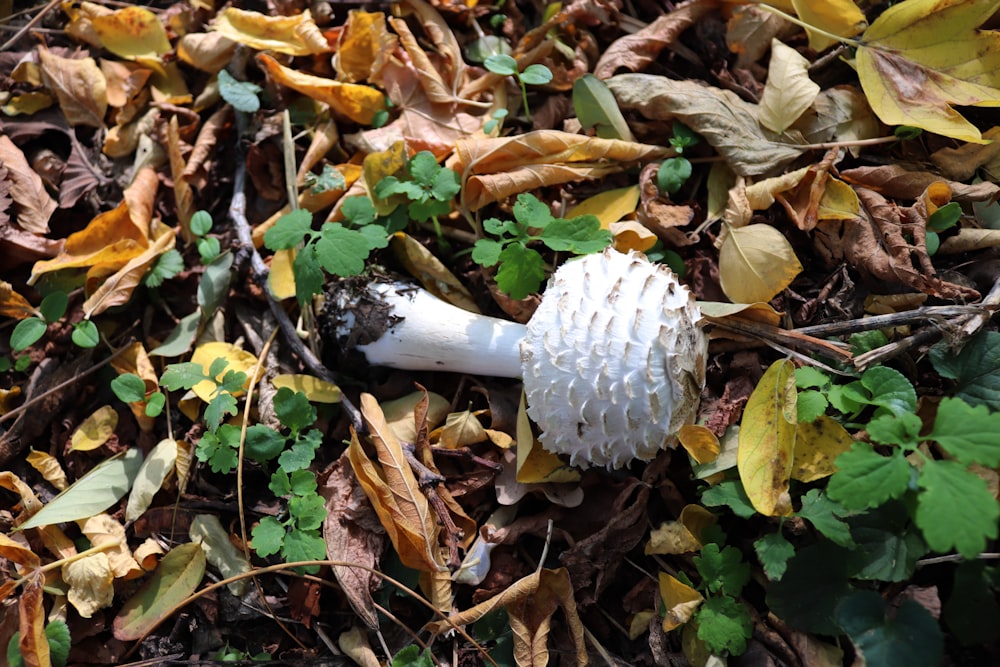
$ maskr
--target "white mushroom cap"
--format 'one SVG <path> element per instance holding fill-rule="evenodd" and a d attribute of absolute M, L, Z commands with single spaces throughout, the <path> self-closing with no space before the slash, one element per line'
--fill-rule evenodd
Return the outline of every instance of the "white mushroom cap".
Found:
<path fill-rule="evenodd" d="M 653 264 L 637 253 L 624 254 L 608 249 L 602 254 L 590 255 L 565 263 L 551 278 L 541 304 L 528 324 L 526 336 L 521 345 L 522 370 L 529 415 L 541 428 L 541 442 L 547 450 L 569 455 L 572 464 L 619 467 L 635 458 L 652 459 L 684 425 L 694 419 L 705 378 L 707 339 L 696 323 L 700 316 L 691 295 L 666 266 Z"/>
<path fill-rule="evenodd" d="M 651 459 L 668 444 L 680 427 L 694 419 L 705 378 L 707 340 L 697 323 L 700 315 L 687 289 L 666 266 L 652 263 L 637 253 L 622 254 L 610 249 L 601 254 L 589 255 L 565 263 L 551 278 L 541 304 L 527 326 L 463 311 L 418 288 L 384 283 L 371 284 L 360 294 L 341 293 L 334 301 L 334 336 L 342 343 L 364 354 L 369 364 L 412 370 L 435 370 L 523 378 L 529 416 L 541 427 L 540 443 L 548 450 L 568 455 L 572 464 L 619 467 L 634 459 Z"/>

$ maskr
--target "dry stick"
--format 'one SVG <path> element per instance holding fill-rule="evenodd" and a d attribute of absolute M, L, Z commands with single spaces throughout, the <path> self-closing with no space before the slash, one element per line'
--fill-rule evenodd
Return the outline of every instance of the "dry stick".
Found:
<path fill-rule="evenodd" d="M 283 339 L 315 376 L 333 384 L 337 384 L 336 378 L 298 337 L 294 324 L 271 291 L 267 279 L 269 270 L 253 243 L 251 229 L 245 214 L 246 198 L 244 191 L 246 180 L 246 169 L 242 148 L 238 143 L 237 152 L 237 164 L 234 179 L 234 192 L 228 212 L 235 226 L 240 243 L 250 259 L 250 266 L 253 279 L 265 295 L 270 309 L 281 331 Z M 359 410 L 346 396 L 342 394 L 341 403 L 357 432 L 364 435 L 368 432 Z M 236 111 L 238 142 L 242 139 L 246 123 L 245 113 Z"/>
<path fill-rule="evenodd" d="M 447 507 L 443 500 L 437 492 L 436 487 L 444 482 L 445 478 L 433 471 L 416 458 L 414 446 L 405 442 L 402 449 L 405 457 L 412 470 L 416 473 L 418 486 L 423 492 L 444 527 L 449 554 L 448 567 L 453 571 L 461 567 L 461 562 L 458 552 L 458 543 L 461 532 L 454 523 Z"/>
<path fill-rule="evenodd" d="M 56 6 L 62 0 L 51 0 L 47 5 L 40 10 L 38 14 L 34 17 L 12 37 L 0 47 L 0 52 L 6 51 L 25 35 L 29 31 L 42 20 L 44 16 Z"/>

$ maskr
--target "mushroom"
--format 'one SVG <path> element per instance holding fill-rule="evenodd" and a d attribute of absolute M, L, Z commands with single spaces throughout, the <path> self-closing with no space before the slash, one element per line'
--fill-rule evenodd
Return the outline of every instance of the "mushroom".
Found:
<path fill-rule="evenodd" d="M 551 277 L 540 305 L 527 325 L 466 312 L 420 289 L 396 283 L 369 283 L 361 296 L 340 292 L 334 299 L 334 336 L 339 344 L 361 352 L 369 364 L 411 370 L 437 370 L 523 379 L 529 417 L 540 427 L 540 441 L 546 450 L 568 455 L 572 465 L 619 467 L 634 459 L 651 459 L 670 442 L 682 425 L 693 421 L 704 381 L 708 341 L 698 324 L 700 314 L 689 292 L 666 266 L 652 263 L 638 253 L 603 252 L 565 262 Z"/>

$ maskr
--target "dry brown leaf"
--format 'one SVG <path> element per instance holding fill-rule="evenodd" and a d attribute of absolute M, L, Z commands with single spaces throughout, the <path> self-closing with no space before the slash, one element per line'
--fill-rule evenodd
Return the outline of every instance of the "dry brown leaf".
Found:
<path fill-rule="evenodd" d="M 83 618 L 90 618 L 100 610 L 111 605 L 114 597 L 114 577 L 107 554 L 99 552 L 62 565 L 62 580 L 70 586 L 67 595 L 68 600 Z"/>
<path fill-rule="evenodd" d="M 805 112 L 792 127 L 801 133 L 808 143 L 821 143 L 834 141 L 849 142 L 878 137 L 880 133 L 880 125 L 870 108 L 865 97 L 855 86 L 839 86 L 820 91 L 813 102 L 812 107 Z M 860 149 L 851 147 L 852 153 Z"/>
<path fill-rule="evenodd" d="M 935 151 L 931 156 L 931 160 L 944 176 L 950 179 L 958 181 L 964 181 L 973 177 L 978 169 L 1000 157 L 1000 126 L 995 126 L 983 133 L 983 138 L 992 142 L 987 144 L 966 143 L 954 148 L 946 147 Z"/>
<path fill-rule="evenodd" d="M 105 547 L 103 552 L 107 557 L 114 578 L 130 578 L 139 574 L 141 569 L 128 547 L 124 526 L 106 513 L 101 513 L 82 521 L 78 522 L 82 532 L 90 541 L 93 547 Z"/>
<path fill-rule="evenodd" d="M 39 311 L 24 297 L 15 290 L 11 284 L 5 281 L 0 281 L 0 316 L 8 317 L 20 320 L 39 315 Z"/>
<path fill-rule="evenodd" d="M 40 176 L 32 169 L 24 155 L 6 135 L 0 135 L 0 162 L 7 170 L 6 177 L 10 185 L 9 193 L 15 204 L 17 225 L 25 231 L 37 234 L 47 234 L 49 230 L 48 221 L 58 205 L 47 192 Z"/>
<path fill-rule="evenodd" d="M 575 653 L 575 664 L 582 667 L 588 664 L 583 625 L 579 619 L 571 581 L 567 569 L 543 569 L 519 580 L 498 595 L 467 610 L 450 615 L 447 621 L 430 622 L 427 627 L 436 633 L 446 632 L 453 625 L 465 625 L 473 623 L 500 607 L 507 609 L 513 631 L 515 660 L 520 667 L 541 667 L 549 663 L 549 653 L 547 643 L 553 613 L 562 606 Z"/>
<path fill-rule="evenodd" d="M 203 71 L 214 74 L 229 64 L 237 47 L 237 43 L 219 32 L 212 32 L 208 33 L 189 33 L 181 37 L 177 44 L 177 55 L 184 62 Z"/>
<path fill-rule="evenodd" d="M 931 183 L 942 180 L 940 176 L 931 172 L 911 171 L 899 164 L 892 164 L 874 167 L 860 167 L 840 171 L 841 178 L 849 183 L 862 186 L 887 197 L 902 199 L 915 199 L 921 195 Z M 973 185 L 953 181 L 949 181 L 953 199 L 960 202 L 995 200 L 1000 196 L 1000 185 L 987 181 Z"/>
<path fill-rule="evenodd" d="M 406 51 L 417 73 L 418 79 L 429 101 L 436 104 L 450 104 L 457 101 L 453 86 L 448 85 L 434 66 L 430 58 L 420 45 L 416 37 L 403 19 L 390 18 L 389 22 L 398 35 L 399 42 Z"/>
<path fill-rule="evenodd" d="M 71 126 L 84 125 L 100 128 L 104 127 L 104 119 L 108 106 L 105 76 L 92 58 L 73 59 L 57 56 L 44 47 L 40 47 L 38 52 L 41 63 L 42 78 L 47 89 L 56 95 L 59 101 L 60 108 Z"/>
<path fill-rule="evenodd" d="M 92 291 L 83 305 L 83 313 L 89 318 L 99 314 L 110 308 L 128 303 L 133 293 L 158 257 L 175 247 L 176 237 L 172 230 L 156 221 L 152 229 L 153 243 L 140 254 L 132 258 L 117 270 L 105 278 L 92 269 L 88 274 L 88 293 L 91 289 L 91 282 L 104 278 L 99 287 Z"/>
<path fill-rule="evenodd" d="M 796 29 L 793 25 L 773 12 L 765 11 L 753 5 L 734 7 L 733 14 L 727 23 L 726 42 L 731 52 L 738 54 L 734 69 L 746 69 L 762 58 L 767 52 L 773 39 L 784 36 Z"/>
<path fill-rule="evenodd" d="M 440 528 L 405 456 L 401 444 L 389 427 L 375 398 L 368 394 L 362 394 L 360 406 L 370 433 L 370 439 L 375 449 L 378 466 L 367 456 L 357 435 L 352 432 L 352 440 L 348 451 L 353 470 L 379 517 L 402 562 L 409 567 L 426 572 L 442 571 L 446 569 L 440 559 L 438 543 Z"/>
<path fill-rule="evenodd" d="M 475 314 L 480 312 L 470 292 L 439 259 L 417 240 L 403 232 L 397 232 L 390 238 L 390 247 L 405 269 L 420 282 L 423 287 L 439 298 Z"/>
<path fill-rule="evenodd" d="M 624 36 L 616 40 L 602 55 L 595 67 L 593 72 L 596 77 L 603 80 L 613 75 L 620 68 L 635 71 L 641 70 L 656 59 L 660 52 L 671 44 L 688 28 L 719 5 L 716 0 L 700 0 L 686 5 L 659 17 L 637 33 Z"/>
<path fill-rule="evenodd" d="M 44 595 L 43 587 L 46 580 L 41 576 L 34 576 L 26 583 L 22 587 L 18 601 L 19 623 L 18 628 L 20 635 L 18 648 L 26 667 L 48 667 L 51 663 L 50 652 L 48 640 L 44 633 L 45 620 Z"/>
<path fill-rule="evenodd" d="M 615 95 L 622 110 L 636 110 L 648 118 L 662 121 L 679 120 L 699 134 L 724 157 L 733 171 L 742 176 L 763 176 L 800 156 L 804 149 L 793 144 L 781 142 L 776 135 L 762 128 L 759 123 L 757 106 L 740 99 L 735 93 L 691 80 L 674 80 L 666 77 L 643 74 L 623 74 L 611 78 L 606 83 Z"/>
<path fill-rule="evenodd" d="M 194 212 L 194 193 L 190 185 L 184 176 L 186 164 L 183 156 L 177 116 L 175 115 L 170 118 L 167 128 L 167 142 L 166 149 L 169 160 L 174 189 L 174 197 L 178 220 L 181 228 L 181 238 L 188 244 L 196 239 L 190 229 L 190 222 Z"/>
<path fill-rule="evenodd" d="M 65 490 L 69 485 L 67 478 L 58 459 L 46 452 L 39 451 L 31 449 L 27 456 L 26 460 L 43 478 L 59 491 Z"/>

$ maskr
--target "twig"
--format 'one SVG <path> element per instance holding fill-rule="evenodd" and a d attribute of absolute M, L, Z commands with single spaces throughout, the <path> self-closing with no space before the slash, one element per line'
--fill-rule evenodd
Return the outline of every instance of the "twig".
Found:
<path fill-rule="evenodd" d="M 424 465 L 415 455 L 415 447 L 408 443 L 403 443 L 403 451 L 408 463 L 416 475 L 418 485 L 424 493 L 439 519 L 445 530 L 447 547 L 449 551 L 448 567 L 453 571 L 462 566 L 458 551 L 458 544 L 461 537 L 461 533 L 455 524 L 446 505 L 437 492 L 436 487 L 444 482 L 445 478 Z"/>
<path fill-rule="evenodd" d="M 42 8 L 36 16 L 35 16 L 26 24 L 12 37 L 0 47 L 0 52 L 6 51 L 18 41 L 29 31 L 43 19 L 46 14 L 59 4 L 61 0 L 51 0 L 46 6 Z"/>

